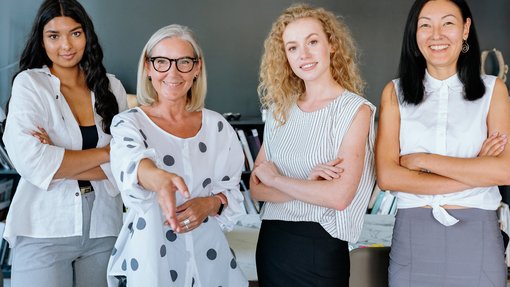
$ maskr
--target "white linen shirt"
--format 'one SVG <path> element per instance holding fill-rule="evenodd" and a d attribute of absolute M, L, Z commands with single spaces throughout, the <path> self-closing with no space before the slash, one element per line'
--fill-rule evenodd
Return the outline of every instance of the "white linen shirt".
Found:
<path fill-rule="evenodd" d="M 487 118 L 496 77 L 486 75 L 482 76 L 486 91 L 483 97 L 474 101 L 464 100 L 464 87 L 457 74 L 443 81 L 434 78 L 426 71 L 424 82 L 425 92 L 423 102 L 417 105 L 403 103 L 398 79 L 393 81 L 399 98 L 400 108 L 400 154 L 405 155 L 415 153 L 430 153 L 448 156 L 466 158 L 473 158 L 477 156 L 488 133 Z M 431 205 L 434 218 L 447 227 L 459 222 L 453 217 L 441 206 L 446 205 L 457 205 L 472 208 L 478 208 L 488 210 L 497 210 L 502 197 L 497 186 L 478 187 L 450 194 L 434 195 L 419 195 L 402 192 L 394 192 L 398 199 L 397 208 L 411 208 Z"/>
<path fill-rule="evenodd" d="M 244 162 L 243 152 L 236 133 L 226 120 L 217 113 L 207 109 L 202 109 L 202 124 L 198 134 L 189 138 L 180 138 L 165 131 L 158 126 L 139 108 L 133 108 L 114 117 L 112 124 L 111 158 L 112 170 L 122 195 L 123 200 L 128 209 L 123 227 L 119 235 L 108 266 L 108 278 L 109 286 L 118 286 L 116 276 L 126 276 L 130 286 L 193 286 L 197 287 L 220 286 L 247 286 L 248 282 L 233 257 L 224 234 L 220 227 L 229 231 L 245 212 L 242 195 L 239 189 L 240 176 Z M 138 169 L 140 161 L 145 158 L 152 160 L 158 168 L 181 176 L 190 191 L 190 198 L 205 197 L 222 192 L 228 198 L 228 205 L 219 216 L 209 216 L 197 228 L 185 233 L 174 233 L 169 226 L 164 224 L 165 220 L 155 192 L 144 189 L 138 182 Z M 176 193 L 176 202 L 179 206 L 187 200 L 180 193 Z"/>
<path fill-rule="evenodd" d="M 55 173 L 61 165 L 65 149 L 74 150 L 82 150 L 82 136 L 77 122 L 60 89 L 60 80 L 50 72 L 47 66 L 42 68 L 26 70 L 17 75 L 13 84 L 8 116 L 3 139 L 8 153 L 17 171 L 21 177 L 8 214 L 4 236 L 11 246 L 15 245 L 17 236 L 25 236 L 39 238 L 52 238 L 78 236 L 82 236 L 82 199 L 77 180 L 67 179 L 53 179 Z M 91 214 L 90 238 L 117 236 L 122 224 L 122 201 L 110 170 L 110 165 L 107 163 L 100 166 L 108 177 L 106 180 L 90 181 L 95 191 L 94 207 Z M 120 81 L 108 74 L 111 90 L 116 98 L 120 111 L 127 109 L 126 93 Z M 97 147 L 103 147 L 110 143 L 111 136 L 103 132 L 101 123 L 102 119 L 95 111 L 94 103 L 96 99 L 91 91 L 91 99 L 94 112 L 94 119 L 99 136 Z M 30 131 L 36 131 L 40 127 L 44 127 L 54 145 L 43 144 L 35 137 L 31 135 Z"/>

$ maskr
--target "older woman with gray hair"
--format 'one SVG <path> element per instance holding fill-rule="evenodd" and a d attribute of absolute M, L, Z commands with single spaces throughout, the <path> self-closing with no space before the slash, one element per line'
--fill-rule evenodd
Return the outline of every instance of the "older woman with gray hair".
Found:
<path fill-rule="evenodd" d="M 120 114 L 113 119 L 112 126 L 111 158 L 112 170 L 128 211 L 109 263 L 108 278 L 110 286 L 117 286 L 119 278 L 127 281 L 128 286 L 167 286 L 171 283 L 177 286 L 247 286 L 248 282 L 239 268 L 221 229 L 231 229 L 238 219 L 245 211 L 242 203 L 243 197 L 239 190 L 239 183 L 244 159 L 242 150 L 234 130 L 220 114 L 204 108 L 206 89 L 206 74 L 203 54 L 190 28 L 178 25 L 170 25 L 160 29 L 151 37 L 143 50 L 139 63 L 137 99 L 141 106 Z"/>

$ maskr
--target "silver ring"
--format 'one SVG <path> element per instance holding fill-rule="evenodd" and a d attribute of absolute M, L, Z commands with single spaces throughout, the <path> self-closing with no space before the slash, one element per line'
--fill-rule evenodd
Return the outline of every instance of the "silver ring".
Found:
<path fill-rule="evenodd" d="M 189 226 L 187 225 L 185 225 L 186 230 L 189 230 Z"/>
<path fill-rule="evenodd" d="M 190 224 L 190 220 L 189 219 L 185 219 L 183 222 L 184 225 L 187 226 Z"/>

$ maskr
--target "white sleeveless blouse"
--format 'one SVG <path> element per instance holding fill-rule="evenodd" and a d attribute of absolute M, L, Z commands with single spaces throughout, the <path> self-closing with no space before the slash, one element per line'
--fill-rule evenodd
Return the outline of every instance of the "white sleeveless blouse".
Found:
<path fill-rule="evenodd" d="M 441 81 L 434 78 L 427 71 L 424 80 L 425 93 L 423 102 L 417 105 L 403 103 L 399 79 L 393 80 L 400 105 L 400 143 L 401 155 L 423 152 L 455 157 L 473 158 L 477 156 L 488 133 L 487 118 L 496 77 L 484 75 L 482 79 L 486 87 L 486 92 L 483 97 L 475 101 L 468 101 L 464 99 L 464 87 L 457 74 L 445 80 Z M 441 195 L 419 195 L 401 192 L 394 192 L 398 199 L 398 208 L 410 208 L 430 205 L 433 209 L 433 216 L 441 223 L 446 226 L 454 225 L 458 220 L 448 214 L 442 205 L 457 205 L 488 210 L 496 210 L 502 198 L 496 185 L 490 187 L 478 187 L 454 193 Z"/>

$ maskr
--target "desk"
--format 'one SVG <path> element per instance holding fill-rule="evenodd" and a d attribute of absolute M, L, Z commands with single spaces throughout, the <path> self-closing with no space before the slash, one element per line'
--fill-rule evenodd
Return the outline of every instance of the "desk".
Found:
<path fill-rule="evenodd" d="M 231 248 L 233 249 L 236 255 L 236 259 L 239 266 L 244 273 L 248 280 L 257 280 L 255 260 L 255 252 L 260 225 L 259 215 L 255 214 L 250 214 L 243 217 L 231 232 L 227 232 L 226 236 Z M 394 220 L 394 216 L 388 215 L 377 215 L 365 214 L 365 222 L 358 243 L 349 243 L 350 250 L 363 246 L 370 246 L 375 244 L 385 246 L 390 246 Z"/>

